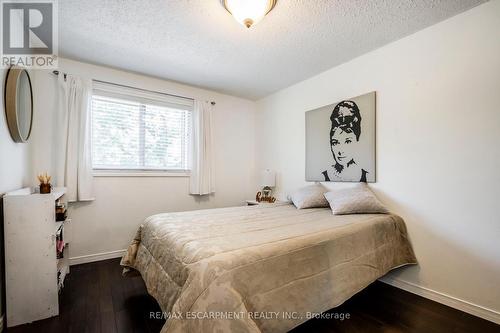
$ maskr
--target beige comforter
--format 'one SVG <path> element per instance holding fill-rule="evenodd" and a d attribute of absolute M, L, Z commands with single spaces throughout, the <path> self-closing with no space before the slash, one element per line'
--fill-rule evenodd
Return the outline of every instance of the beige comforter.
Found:
<path fill-rule="evenodd" d="M 372 282 L 394 268 L 416 262 L 406 231 L 404 221 L 396 215 L 356 215 L 334 216 L 329 209 L 311 209 L 297 210 L 292 204 L 226 208 L 156 215 L 145 219 L 122 261 L 126 272 L 130 267 L 140 272 L 151 295 L 157 300 L 168 319 L 161 332 L 285 332 L 308 320 L 312 313 L 320 313 L 339 305 Z"/>

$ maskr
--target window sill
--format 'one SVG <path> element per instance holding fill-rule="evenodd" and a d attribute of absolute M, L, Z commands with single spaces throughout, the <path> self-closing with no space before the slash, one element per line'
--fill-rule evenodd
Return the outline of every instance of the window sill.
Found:
<path fill-rule="evenodd" d="M 136 170 L 93 170 L 93 177 L 190 177 L 190 171 L 184 171 L 186 170 L 178 171 L 173 171 L 175 170 L 167 171 L 148 171 L 144 170 L 144 171 L 140 170 L 134 171 Z"/>

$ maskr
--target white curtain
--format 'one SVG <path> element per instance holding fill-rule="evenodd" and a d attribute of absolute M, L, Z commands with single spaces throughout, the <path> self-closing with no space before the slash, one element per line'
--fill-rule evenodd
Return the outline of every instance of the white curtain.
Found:
<path fill-rule="evenodd" d="M 210 102 L 194 101 L 193 124 L 193 130 L 191 166 L 190 187 L 190 193 L 193 195 L 207 195 L 215 192 L 214 183 L 214 157 L 213 134 L 213 124 L 212 115 L 214 106 Z"/>
<path fill-rule="evenodd" d="M 57 157 L 57 173 L 56 177 L 58 186 L 63 186 L 67 188 L 66 194 L 68 201 L 72 202 L 79 201 L 89 201 L 94 200 L 93 192 L 92 179 L 90 115 L 92 87 L 92 81 L 69 75 L 64 75 L 61 73 L 58 78 L 59 87 L 58 91 L 59 95 L 58 122 L 58 138 L 59 145 Z"/>

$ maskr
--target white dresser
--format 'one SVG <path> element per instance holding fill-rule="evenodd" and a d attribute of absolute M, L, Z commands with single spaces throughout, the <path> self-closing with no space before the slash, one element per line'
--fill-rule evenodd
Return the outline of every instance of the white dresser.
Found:
<path fill-rule="evenodd" d="M 5 194 L 3 198 L 4 206 L 5 271 L 6 281 L 6 308 L 7 326 L 10 327 L 54 316 L 59 315 L 58 293 L 64 282 L 64 278 L 69 272 L 68 249 L 67 245 L 63 251 L 63 258 L 58 259 L 56 252 L 56 239 L 61 232 L 64 242 L 69 243 L 68 237 L 69 233 L 65 232 L 65 228 L 71 220 L 56 223 L 55 204 L 58 199 L 64 200 L 65 188 L 56 188 L 49 194 L 32 193 L 32 189 L 26 188 Z"/>

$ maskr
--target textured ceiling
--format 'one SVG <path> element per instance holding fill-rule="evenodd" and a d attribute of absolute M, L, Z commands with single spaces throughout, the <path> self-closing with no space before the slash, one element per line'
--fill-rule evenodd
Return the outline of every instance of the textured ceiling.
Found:
<path fill-rule="evenodd" d="M 257 99 L 319 73 L 468 9 L 486 1 L 482 0 L 279 0 L 275 9 L 259 24 L 249 29 L 240 26 L 221 6 L 218 0 L 64 0 L 59 2 L 60 45 L 60 55 L 69 58 L 114 67 L 189 84 L 252 99 Z"/>

